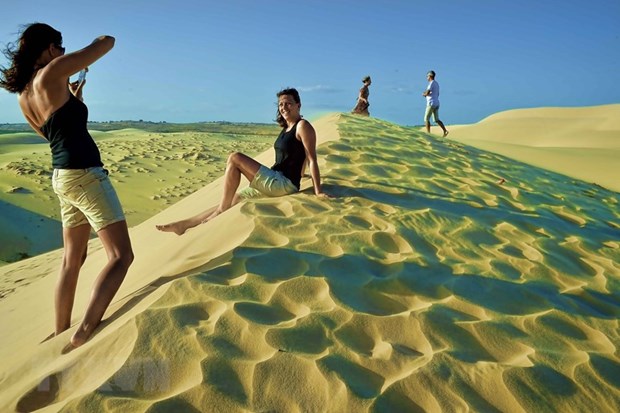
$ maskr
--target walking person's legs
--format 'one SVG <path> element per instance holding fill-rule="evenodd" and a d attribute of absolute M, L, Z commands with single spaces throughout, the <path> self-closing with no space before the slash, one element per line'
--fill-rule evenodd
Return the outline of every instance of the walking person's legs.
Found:
<path fill-rule="evenodd" d="M 447 136 L 449 132 L 444 125 L 442 121 L 438 120 L 436 120 L 436 123 L 440 126 L 443 131 L 443 137 Z"/>
<path fill-rule="evenodd" d="M 433 115 L 435 123 L 440 126 L 443 132 L 443 137 L 447 136 L 449 132 L 448 131 L 445 127 L 443 123 L 439 118 L 438 112 L 439 110 L 439 106 L 433 108 Z"/>
<path fill-rule="evenodd" d="M 432 107 L 429 105 L 427 105 L 424 116 L 424 121 L 427 133 L 431 134 L 430 133 L 430 117 L 432 113 Z"/>
<path fill-rule="evenodd" d="M 427 133 L 431 134 L 430 133 L 431 129 L 430 118 L 432 114 L 435 123 L 442 129 L 444 137 L 448 135 L 449 131 L 448 131 L 443 123 L 439 118 L 438 112 L 439 110 L 439 106 L 432 107 L 434 106 L 427 105 L 424 117 L 424 121 Z"/>

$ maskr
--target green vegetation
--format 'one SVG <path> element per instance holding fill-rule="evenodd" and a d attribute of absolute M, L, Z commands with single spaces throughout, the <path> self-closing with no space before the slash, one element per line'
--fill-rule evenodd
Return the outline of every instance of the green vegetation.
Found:
<path fill-rule="evenodd" d="M 275 123 L 271 124 L 259 123 L 234 123 L 222 121 L 214 122 L 180 123 L 141 121 L 124 120 L 122 121 L 96 122 L 88 122 L 88 129 L 99 131 L 110 131 L 126 129 L 138 129 L 146 132 L 159 133 L 188 132 L 200 132 L 213 133 L 236 134 L 269 135 L 280 129 Z M 4 134 L 28 132 L 33 132 L 31 128 L 28 124 L 10 124 L 0 124 L 0 135 Z"/>

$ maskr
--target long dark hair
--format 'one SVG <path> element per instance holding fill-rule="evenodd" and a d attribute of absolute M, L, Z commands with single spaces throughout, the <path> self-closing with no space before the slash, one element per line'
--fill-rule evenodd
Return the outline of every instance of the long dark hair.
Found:
<path fill-rule="evenodd" d="M 277 93 L 278 100 L 280 96 L 287 95 L 292 96 L 295 102 L 299 104 L 301 103 L 300 96 L 298 92 L 295 88 L 287 88 L 283 89 Z M 287 122 L 281 114 L 278 107 L 277 112 L 276 121 L 280 126 L 285 127 L 287 126 Z"/>
<path fill-rule="evenodd" d="M 62 34 L 47 24 L 41 23 L 33 23 L 24 27 L 18 40 L 17 44 L 8 44 L 2 52 L 11 64 L 9 68 L 0 65 L 0 87 L 1 87 L 12 93 L 21 93 L 29 83 L 35 70 L 35 65 L 42 52 L 52 44 L 62 46 Z"/>

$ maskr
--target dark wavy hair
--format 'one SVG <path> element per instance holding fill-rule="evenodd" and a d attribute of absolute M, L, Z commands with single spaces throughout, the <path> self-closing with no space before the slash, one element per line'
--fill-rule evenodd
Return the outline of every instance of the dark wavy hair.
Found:
<path fill-rule="evenodd" d="M 16 44 L 9 43 L 3 51 L 3 53 L 10 62 L 10 67 L 0 66 L 0 87 L 1 87 L 12 93 L 21 93 L 29 83 L 35 70 L 35 65 L 37 60 L 43 51 L 48 48 L 50 44 L 62 46 L 62 34 L 47 24 L 41 23 L 33 23 L 23 27 L 21 34 Z"/>
<path fill-rule="evenodd" d="M 277 93 L 277 97 L 279 100 L 280 96 L 287 95 L 292 96 L 295 102 L 299 104 L 301 103 L 299 92 L 294 88 L 285 88 Z M 281 114 L 278 107 L 277 112 L 276 121 L 280 126 L 284 127 L 288 126 L 286 121 Z"/>

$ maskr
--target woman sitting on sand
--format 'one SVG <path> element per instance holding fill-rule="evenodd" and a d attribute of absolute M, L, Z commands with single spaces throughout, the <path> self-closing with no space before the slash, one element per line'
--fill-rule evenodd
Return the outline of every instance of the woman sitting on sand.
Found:
<path fill-rule="evenodd" d="M 183 220 L 168 224 L 155 226 L 161 231 L 172 232 L 181 235 L 191 228 L 209 221 L 244 199 L 260 196 L 276 197 L 291 194 L 299 191 L 303 165 L 307 157 L 311 177 L 313 181 L 314 191 L 317 196 L 326 197 L 321 188 L 320 175 L 316 155 L 316 132 L 310 123 L 302 118 L 300 114 L 301 103 L 299 93 L 295 88 L 281 90 L 277 93 L 278 103 L 277 122 L 283 128 L 274 144 L 276 162 L 270 169 L 244 154 L 237 152 L 229 155 L 225 172 L 224 190 L 220 204 L 197 215 Z M 245 176 L 250 182 L 250 187 L 236 193 L 241 181 L 241 175 Z"/>
<path fill-rule="evenodd" d="M 1 69 L 0 86 L 12 93 L 17 93 L 19 105 L 26 119 L 35 132 L 50 142 L 53 168 L 52 185 L 60 201 L 63 232 L 64 253 L 55 294 L 56 324 L 55 335 L 69 329 L 78 275 L 86 257 L 91 227 L 96 231 L 107 253 L 108 262 L 97 278 L 84 318 L 71 339 L 71 346 L 76 347 L 84 343 L 91 335 L 100 322 L 108 306 L 121 284 L 133 259 L 133 255 L 126 223 L 120 203 L 103 166 L 97 145 L 87 130 L 87 106 L 70 91 L 69 77 L 92 64 L 113 48 L 115 39 L 109 36 L 98 37 L 91 44 L 76 52 L 65 54 L 61 33 L 46 24 L 37 23 L 27 26 L 21 35 L 16 48 L 8 47 L 4 54 L 11 60 L 11 67 Z M 74 92 L 81 95 L 81 88 L 71 86 Z"/>
<path fill-rule="evenodd" d="M 363 85 L 359 91 L 359 96 L 358 96 L 356 105 L 353 109 L 351 113 L 365 116 L 369 116 L 369 109 L 368 111 L 369 104 L 368 100 L 369 94 L 369 87 L 372 82 L 370 76 L 367 76 L 362 79 Z"/>

